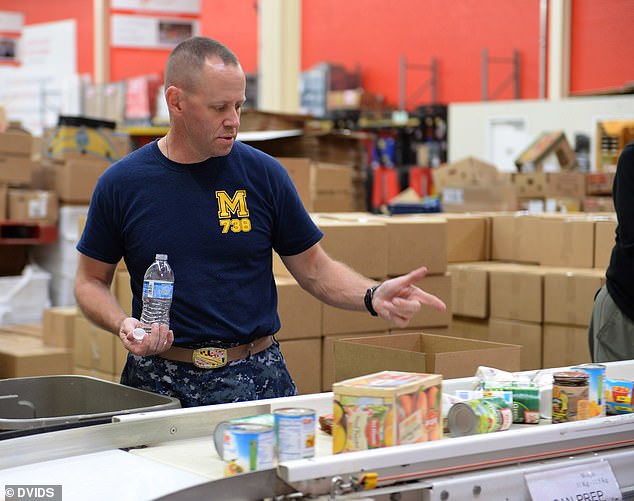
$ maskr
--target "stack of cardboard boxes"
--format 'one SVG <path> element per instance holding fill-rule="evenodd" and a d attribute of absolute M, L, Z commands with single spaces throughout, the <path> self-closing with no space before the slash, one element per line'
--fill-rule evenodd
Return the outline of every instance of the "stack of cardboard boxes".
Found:
<path fill-rule="evenodd" d="M 590 361 L 587 338 L 587 330 L 595 294 L 602 285 L 614 240 L 615 218 L 604 215 L 590 216 L 543 215 L 539 216 L 515 213 L 491 215 L 491 260 L 473 262 L 455 263 L 449 266 L 453 279 L 454 315 L 453 332 L 461 336 L 514 343 L 522 346 L 521 369 L 527 370 L 562 366 Z"/>

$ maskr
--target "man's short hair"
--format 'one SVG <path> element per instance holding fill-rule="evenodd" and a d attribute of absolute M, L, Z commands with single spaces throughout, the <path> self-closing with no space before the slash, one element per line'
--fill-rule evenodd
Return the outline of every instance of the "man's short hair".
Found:
<path fill-rule="evenodd" d="M 181 42 L 174 48 L 167 61 L 165 75 L 165 87 L 174 86 L 190 89 L 194 85 L 200 70 L 209 58 L 217 57 L 223 61 L 223 63 L 230 65 L 240 66 L 239 60 L 233 51 L 219 41 L 206 37 L 197 36 L 189 38 Z"/>

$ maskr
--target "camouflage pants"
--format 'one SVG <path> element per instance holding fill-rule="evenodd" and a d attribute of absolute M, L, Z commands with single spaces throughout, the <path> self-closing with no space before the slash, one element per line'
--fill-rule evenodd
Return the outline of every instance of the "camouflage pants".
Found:
<path fill-rule="evenodd" d="M 297 395 L 296 387 L 289 373 L 277 341 L 269 348 L 247 358 L 230 362 L 224 367 L 213 369 L 199 369 L 192 364 L 167 360 L 157 356 L 140 357 L 129 354 L 121 378 L 121 384 L 160 394 L 179 398 L 183 407 L 197 406 L 289 396 Z"/>

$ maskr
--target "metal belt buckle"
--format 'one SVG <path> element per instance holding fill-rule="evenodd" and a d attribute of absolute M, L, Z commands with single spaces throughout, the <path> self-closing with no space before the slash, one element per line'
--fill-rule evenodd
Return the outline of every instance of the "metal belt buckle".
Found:
<path fill-rule="evenodd" d="M 205 347 L 194 350 L 192 356 L 192 361 L 195 366 L 199 368 L 210 369 L 219 368 L 225 366 L 227 362 L 227 350 L 223 348 L 211 347 Z"/>

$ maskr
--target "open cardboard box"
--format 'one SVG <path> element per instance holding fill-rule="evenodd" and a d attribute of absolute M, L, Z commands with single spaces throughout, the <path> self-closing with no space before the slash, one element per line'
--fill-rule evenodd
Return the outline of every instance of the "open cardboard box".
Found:
<path fill-rule="evenodd" d="M 409 333 L 381 336 L 346 338 L 336 340 L 334 345 L 335 379 L 339 381 L 386 370 L 396 371 L 440 374 L 446 379 L 474 376 L 479 366 L 488 366 L 511 372 L 520 371 L 520 346 L 516 345 L 424 333 Z"/>

